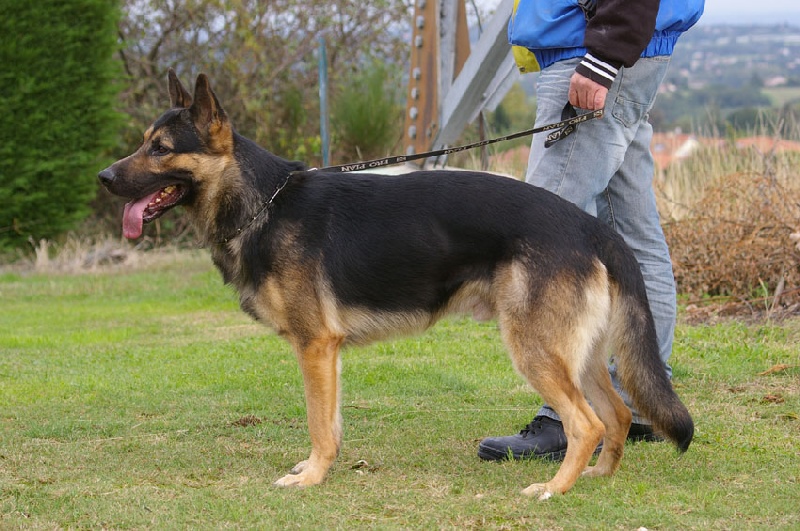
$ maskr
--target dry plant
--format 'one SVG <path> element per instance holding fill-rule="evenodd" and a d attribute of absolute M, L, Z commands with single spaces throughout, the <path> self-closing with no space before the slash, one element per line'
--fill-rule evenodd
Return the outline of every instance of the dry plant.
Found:
<path fill-rule="evenodd" d="M 93 273 L 102 271 L 129 270 L 155 265 L 164 262 L 174 261 L 177 255 L 182 252 L 178 247 L 166 246 L 145 250 L 153 245 L 147 239 L 135 245 L 123 239 L 106 235 L 95 237 L 91 237 L 69 234 L 59 242 L 43 239 L 36 241 L 30 240 L 31 250 L 27 253 L 21 253 L 20 258 L 2 268 L 22 272 L 32 272 L 42 274 L 70 274 Z"/>
<path fill-rule="evenodd" d="M 800 221 L 800 160 L 796 154 L 774 150 L 764 153 L 754 150 L 731 149 L 710 148 L 703 151 L 684 164 L 677 167 L 659 183 L 661 192 L 668 188 L 672 193 L 670 198 L 661 197 L 661 205 L 671 218 L 664 226 L 671 253 L 679 293 L 689 295 L 692 303 L 714 302 L 716 310 L 740 314 L 743 310 L 774 315 L 800 312 Z"/>

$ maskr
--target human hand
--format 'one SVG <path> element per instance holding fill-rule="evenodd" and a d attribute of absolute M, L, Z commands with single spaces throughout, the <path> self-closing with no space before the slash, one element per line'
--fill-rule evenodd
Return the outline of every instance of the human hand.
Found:
<path fill-rule="evenodd" d="M 605 100 L 608 93 L 608 89 L 602 85 L 578 73 L 574 73 L 571 77 L 569 91 L 569 102 L 575 107 L 590 110 L 595 110 L 602 109 L 605 104 Z"/>

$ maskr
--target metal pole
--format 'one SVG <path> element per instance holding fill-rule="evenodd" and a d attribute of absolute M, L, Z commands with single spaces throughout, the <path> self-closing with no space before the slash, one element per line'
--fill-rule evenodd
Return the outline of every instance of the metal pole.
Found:
<path fill-rule="evenodd" d="M 327 87 L 328 83 L 327 74 L 327 56 L 324 36 L 320 35 L 318 38 L 319 44 L 319 60 L 318 64 L 319 72 L 320 123 L 321 135 L 322 165 L 329 166 L 329 143 L 328 120 L 328 102 Z"/>

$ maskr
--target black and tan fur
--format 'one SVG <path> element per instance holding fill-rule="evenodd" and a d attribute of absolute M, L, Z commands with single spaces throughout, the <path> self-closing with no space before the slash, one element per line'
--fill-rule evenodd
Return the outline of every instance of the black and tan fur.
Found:
<path fill-rule="evenodd" d="M 340 349 L 347 344 L 362 344 L 392 335 L 422 332 L 448 312 L 468 312 L 480 319 L 495 318 L 516 369 L 563 418 L 569 448 L 560 470 L 549 482 L 531 485 L 522 492 L 544 498 L 569 490 L 580 475 L 613 475 L 619 464 L 632 415 L 611 385 L 606 365 L 609 352 L 614 352 L 622 383 L 641 412 L 683 452 L 694 434 L 691 417 L 673 390 L 657 353 L 655 330 L 635 256 L 612 229 L 556 196 L 516 180 L 475 172 L 421 171 L 395 177 L 306 171 L 302 164 L 278 158 L 235 132 L 204 75 L 198 76 L 193 98 L 170 71 L 169 86 L 172 106 L 146 131 L 141 148 L 98 174 L 110 192 L 138 201 L 151 197 L 140 218 L 131 215 L 129 237 L 137 237 L 136 223 L 153 219 L 175 205 L 182 204 L 209 248 L 226 282 L 238 289 L 242 308 L 257 320 L 271 326 L 294 347 L 304 380 L 312 453 L 275 484 L 305 486 L 321 483 L 339 450 L 342 434 L 340 411 Z M 605 443 L 595 466 L 586 468 L 599 441 Z M 280 189 L 266 209 L 261 208 Z"/>

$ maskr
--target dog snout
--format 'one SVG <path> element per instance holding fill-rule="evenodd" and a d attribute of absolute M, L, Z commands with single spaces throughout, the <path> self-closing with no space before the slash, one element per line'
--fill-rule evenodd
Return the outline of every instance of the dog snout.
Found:
<path fill-rule="evenodd" d="M 115 179 L 115 175 L 110 167 L 103 170 L 98 173 L 98 178 L 103 186 L 108 187 L 112 184 Z"/>

